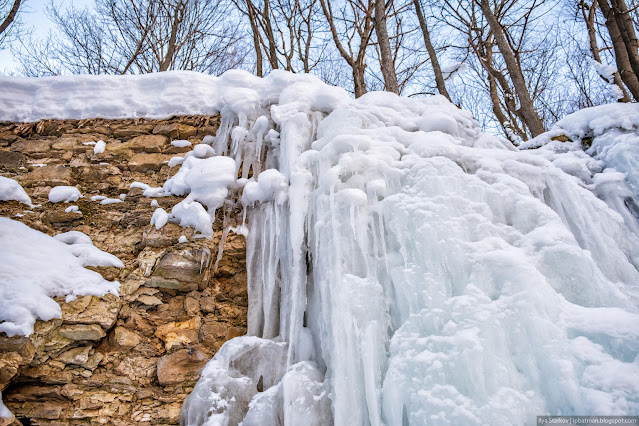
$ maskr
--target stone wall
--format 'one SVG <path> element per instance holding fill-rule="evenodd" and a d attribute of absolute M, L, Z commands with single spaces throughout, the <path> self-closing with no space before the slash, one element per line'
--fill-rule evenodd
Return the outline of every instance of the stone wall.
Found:
<path fill-rule="evenodd" d="M 28 124 L 0 123 L 0 174 L 19 181 L 37 206 L 31 209 L 16 202 L 0 202 L 0 215 L 13 218 L 50 235 L 73 230 L 81 231 L 90 236 L 97 247 L 118 256 L 126 268 L 93 268 L 106 278 L 120 280 L 120 297 L 82 297 L 70 303 L 58 300 L 64 314 L 61 319 L 37 323 L 33 336 L 9 338 L 0 332 L 0 390 L 5 404 L 23 424 L 116 424 L 177 424 L 182 403 L 197 380 L 201 369 L 226 340 L 245 333 L 247 304 L 245 248 L 244 237 L 230 233 L 223 245 L 223 256 L 216 271 L 213 267 L 222 235 L 222 213 L 216 220 L 216 230 L 213 241 L 198 239 L 178 244 L 179 236 L 191 237 L 194 231 L 169 223 L 159 231 L 148 225 L 153 212 L 150 198 L 142 197 L 142 190 L 128 188 L 134 180 L 160 187 L 171 171 L 164 162 L 189 150 L 170 145 L 171 139 L 187 139 L 195 144 L 205 136 L 215 134 L 219 117 L 176 117 L 166 120 L 103 120 L 61 121 L 49 120 Z M 78 202 L 68 204 L 48 202 L 48 191 L 56 185 L 76 185 L 84 196 Z M 124 202 L 104 205 L 89 198 L 94 195 L 118 198 L 125 193 Z M 173 197 L 160 197 L 156 201 L 167 211 L 180 200 Z M 96 155 L 92 147 L 85 142 L 106 141 L 106 152 Z M 224 207 L 229 217 L 238 212 L 231 202 Z M 64 210 L 71 204 L 78 205 L 81 214 Z"/>

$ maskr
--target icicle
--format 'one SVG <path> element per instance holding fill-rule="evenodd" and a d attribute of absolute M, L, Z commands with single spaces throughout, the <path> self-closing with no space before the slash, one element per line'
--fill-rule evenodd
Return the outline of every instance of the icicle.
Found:
<path fill-rule="evenodd" d="M 214 272 L 217 271 L 219 263 L 221 260 L 223 256 L 223 247 L 226 241 L 230 227 L 225 227 L 219 243 L 218 246 L 218 252 L 217 256 L 216 261 L 213 268 Z"/>

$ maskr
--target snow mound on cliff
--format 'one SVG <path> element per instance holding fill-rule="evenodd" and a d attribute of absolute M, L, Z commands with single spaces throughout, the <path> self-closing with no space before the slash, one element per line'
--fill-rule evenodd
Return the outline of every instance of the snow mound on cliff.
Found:
<path fill-rule="evenodd" d="M 61 307 L 51 298 L 63 296 L 70 298 L 82 295 L 102 296 L 108 293 L 118 295 L 119 283 L 106 281 L 99 273 L 86 269 L 85 266 L 110 266 L 123 267 L 122 262 L 114 256 L 100 250 L 93 245 L 86 235 L 79 233 L 68 233 L 53 238 L 16 221 L 0 217 L 0 258 L 2 262 L 0 269 L 0 332 L 5 332 L 8 336 L 21 335 L 29 336 L 33 331 L 33 327 L 37 319 L 46 321 L 55 318 L 61 318 Z"/>

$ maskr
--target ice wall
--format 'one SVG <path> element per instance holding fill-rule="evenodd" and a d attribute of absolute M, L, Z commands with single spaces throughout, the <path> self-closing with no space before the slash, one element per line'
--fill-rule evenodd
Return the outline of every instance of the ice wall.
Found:
<path fill-rule="evenodd" d="M 207 366 L 182 411 L 183 424 L 303 425 L 533 424 L 540 414 L 631 414 L 639 411 L 639 243 L 637 220 L 630 206 L 636 203 L 635 162 L 618 171 L 613 157 L 584 153 L 580 140 L 562 145 L 547 136 L 536 150 L 518 150 L 506 141 L 481 132 L 472 117 L 441 98 L 409 99 L 386 93 L 370 93 L 354 101 L 338 88 L 328 87 L 311 78 L 276 72 L 261 86 L 226 91 L 221 99 L 222 125 L 212 145 L 216 153 L 233 158 L 243 177 L 232 184 L 244 189 L 242 200 L 248 229 L 249 335 L 229 341 Z M 605 129 L 594 142 L 600 147 L 617 144 L 601 139 L 610 134 Z M 625 112 L 637 120 L 636 109 Z M 637 131 L 631 125 L 624 135 Z"/>

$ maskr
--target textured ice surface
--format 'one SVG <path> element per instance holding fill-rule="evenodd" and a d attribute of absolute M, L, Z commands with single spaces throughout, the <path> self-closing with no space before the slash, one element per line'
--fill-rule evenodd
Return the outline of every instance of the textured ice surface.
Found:
<path fill-rule="evenodd" d="M 18 335 L 31 335 L 36 319 L 47 320 L 61 317 L 61 307 L 51 298 L 57 296 L 102 295 L 109 293 L 117 295 L 120 283 L 105 281 L 100 274 L 84 268 L 86 266 L 110 266 L 123 267 L 122 262 L 113 255 L 103 252 L 93 245 L 86 235 L 78 232 L 65 233 L 52 238 L 21 223 L 5 218 L 0 218 L 0 260 L 0 330 L 9 336 Z"/>
<path fill-rule="evenodd" d="M 244 185 L 243 203 L 247 205 L 249 294 L 249 335 L 287 343 L 285 374 L 310 363 L 318 374 L 304 388 L 318 395 L 312 415 L 304 415 L 286 403 L 284 378 L 272 387 L 253 394 L 246 414 L 238 407 L 248 398 L 246 388 L 238 392 L 243 396 L 230 404 L 231 395 L 203 383 L 218 383 L 223 389 L 234 369 L 225 369 L 216 355 L 183 409 L 185 424 L 233 424 L 240 416 L 248 424 L 302 424 L 310 418 L 343 425 L 468 424 L 534 424 L 538 414 L 631 414 L 639 408 L 639 396 L 634 378 L 639 377 L 639 243 L 636 218 L 627 206 L 635 201 L 628 170 L 637 170 L 632 163 L 620 174 L 612 154 L 590 156 L 578 146 L 519 151 L 507 141 L 482 133 L 470 115 L 437 96 L 426 100 L 400 98 L 388 93 L 371 93 L 353 101 L 332 91 L 328 97 L 315 88 L 305 90 L 291 86 L 270 109 L 274 132 L 266 144 L 271 166 L 283 177 L 267 181 L 288 183 L 288 191 L 276 200 L 271 194 L 272 184 L 260 185 L 266 171 Z M 239 165 L 255 161 L 233 153 L 233 145 L 239 150 L 265 112 L 256 108 L 253 117 L 223 110 L 222 123 L 237 120 L 235 129 L 218 131 L 215 152 L 234 156 Z M 571 132 L 600 132 L 601 138 L 620 125 L 629 133 L 639 116 L 632 105 L 607 121 L 589 111 L 571 121 Z M 207 416 L 204 394 L 215 397 L 215 415 Z M 331 402 L 331 412 L 322 418 L 322 404 Z M 596 139 L 592 149 L 605 149 Z M 282 368 L 273 361 L 268 369 Z M 254 380 L 245 385 L 253 392 Z M 623 142 L 615 137 L 610 146 Z"/>
<path fill-rule="evenodd" d="M 275 71 L 262 80 L 234 70 L 218 78 L 179 71 L 146 76 L 0 80 L 9 89 L 0 95 L 1 119 L 16 119 L 157 116 L 221 112 L 220 130 L 171 166 L 181 168 L 158 192 L 187 197 L 175 206 L 168 219 L 196 228 L 201 236 L 210 236 L 214 213 L 232 190 L 244 189 L 245 225 L 234 229 L 246 235 L 249 302 L 248 335 L 227 342 L 206 367 L 182 410 L 183 424 L 335 424 L 339 425 L 496 424 L 533 424 L 539 414 L 633 414 L 639 410 L 639 233 L 637 201 L 637 105 L 611 105 L 585 110 L 558 123 L 557 128 L 525 146 L 541 148 L 520 151 L 509 142 L 481 132 L 473 118 L 438 95 L 427 99 L 403 98 L 387 93 L 369 93 L 354 101 L 343 90 L 321 84 L 316 78 Z M 567 134 L 574 142 L 550 141 L 559 134 Z M 78 83 L 92 89 L 90 98 Z M 158 90 L 175 85 L 180 91 Z"/>

